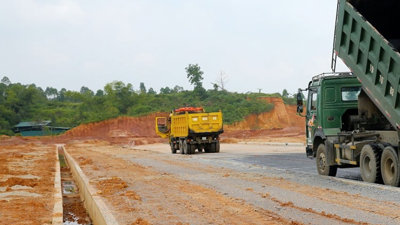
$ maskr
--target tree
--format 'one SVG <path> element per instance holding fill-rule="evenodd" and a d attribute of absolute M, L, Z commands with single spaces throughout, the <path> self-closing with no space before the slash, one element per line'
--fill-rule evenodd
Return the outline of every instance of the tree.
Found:
<path fill-rule="evenodd" d="M 140 94 L 146 94 L 147 91 L 146 90 L 145 84 L 142 82 L 140 82 Z"/>
<path fill-rule="evenodd" d="M 184 90 L 183 87 L 177 85 L 173 88 L 173 92 L 176 93 L 182 92 Z"/>
<path fill-rule="evenodd" d="M 82 95 L 89 96 L 93 96 L 94 94 L 94 92 L 87 87 L 83 86 L 82 86 L 80 90 L 80 92 Z"/>
<path fill-rule="evenodd" d="M 134 99 L 133 98 L 134 93 L 132 84 L 129 83 L 125 85 L 126 84 L 121 81 L 114 81 L 114 82 L 106 84 L 104 88 L 106 94 L 107 100 L 108 103 L 116 108 L 123 114 L 127 113 L 129 106 L 130 108 L 133 104 Z"/>
<path fill-rule="evenodd" d="M 104 91 L 100 89 L 98 90 L 97 91 L 95 95 L 99 97 L 102 96 L 104 96 Z"/>
<path fill-rule="evenodd" d="M 69 90 L 64 93 L 64 99 L 71 102 L 82 102 L 82 94 L 81 96 L 80 92 L 75 91 L 71 91 Z"/>
<path fill-rule="evenodd" d="M 197 96 L 202 100 L 206 99 L 207 95 L 207 93 L 205 89 L 204 89 L 202 85 L 203 75 L 202 77 L 203 73 L 200 68 L 196 63 L 195 65 L 189 64 L 189 66 L 185 68 L 185 69 L 187 73 L 187 78 L 189 78 L 189 82 L 193 85 L 194 85 L 194 91 Z"/>
<path fill-rule="evenodd" d="M 171 93 L 171 89 L 168 87 L 164 87 L 166 88 L 161 88 L 160 90 L 160 94 L 170 94 Z"/>
<path fill-rule="evenodd" d="M 187 75 L 187 77 L 192 85 L 194 85 L 194 89 L 203 89 L 202 84 L 203 76 L 202 78 L 203 73 L 198 65 L 199 64 L 193 64 L 195 65 L 189 64 L 188 67 L 185 68 Z"/>
<path fill-rule="evenodd" d="M 63 88 L 59 91 L 58 96 L 59 101 L 63 102 L 65 99 L 65 93 L 68 91 L 64 88 Z"/>
<path fill-rule="evenodd" d="M 148 93 L 148 94 L 152 95 L 156 94 L 156 93 L 153 88 L 149 88 Z"/>
<path fill-rule="evenodd" d="M 44 92 L 47 98 L 50 99 L 54 99 L 58 97 L 58 90 L 55 88 L 51 87 L 47 87 Z"/>
<path fill-rule="evenodd" d="M 11 82 L 7 76 L 5 76 L 1 79 L 1 83 L 2 83 L 8 86 L 9 84 L 10 86 Z"/>
<path fill-rule="evenodd" d="M 133 93 L 133 88 L 132 84 L 129 83 L 125 85 L 126 84 L 121 81 L 115 81 L 105 85 L 104 89 L 106 94 L 109 95 L 113 95 L 124 96 L 129 95 Z"/>
<path fill-rule="evenodd" d="M 283 89 L 282 93 L 282 97 L 286 98 L 289 97 L 289 94 L 286 89 Z"/>
<path fill-rule="evenodd" d="M 216 91 L 218 91 L 219 85 L 217 83 L 213 83 L 213 89 Z"/>

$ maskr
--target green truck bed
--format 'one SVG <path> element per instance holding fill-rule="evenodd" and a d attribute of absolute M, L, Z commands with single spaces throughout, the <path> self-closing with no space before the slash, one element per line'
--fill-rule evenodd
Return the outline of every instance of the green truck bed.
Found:
<path fill-rule="evenodd" d="M 339 0 L 335 33 L 334 49 L 336 53 L 359 79 L 362 84 L 364 90 L 375 104 L 387 118 L 390 123 L 398 130 L 400 130 L 400 55 L 398 49 L 400 49 L 400 30 L 398 24 L 400 21 L 400 0 Z"/>

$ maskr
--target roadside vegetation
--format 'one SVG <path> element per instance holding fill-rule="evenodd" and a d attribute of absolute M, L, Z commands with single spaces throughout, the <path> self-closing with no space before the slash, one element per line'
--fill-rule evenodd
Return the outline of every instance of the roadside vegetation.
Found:
<path fill-rule="evenodd" d="M 151 88 L 147 89 L 144 83 L 140 83 L 137 90 L 132 84 L 116 81 L 106 84 L 104 88 L 95 92 L 84 86 L 78 91 L 67 90 L 63 88 L 59 90 L 49 87 L 43 89 L 33 84 L 12 83 L 7 77 L 3 77 L 0 84 L 0 134 L 13 135 L 12 127 L 22 121 L 34 121 L 51 120 L 54 126 L 74 127 L 82 123 L 95 122 L 124 115 L 129 116 L 140 116 L 155 112 L 169 112 L 175 108 L 186 106 L 202 106 L 207 111 L 215 111 L 222 110 L 225 123 L 230 124 L 242 120 L 249 114 L 257 114 L 273 110 L 273 105 L 257 99 L 262 96 L 271 96 L 282 97 L 279 93 L 270 95 L 261 93 L 240 93 L 230 92 L 216 85 L 210 90 L 205 90 L 202 85 L 202 73 L 198 65 L 189 65 L 186 69 L 189 81 L 194 86 L 194 90 L 185 90 L 179 86 L 162 88 L 157 92 Z"/>

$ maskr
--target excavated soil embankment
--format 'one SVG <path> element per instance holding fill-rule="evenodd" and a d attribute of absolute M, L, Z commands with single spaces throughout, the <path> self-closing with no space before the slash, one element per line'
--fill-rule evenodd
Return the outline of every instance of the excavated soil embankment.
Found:
<path fill-rule="evenodd" d="M 112 142 L 118 142 L 125 141 L 128 139 L 134 144 L 148 144 L 161 142 L 165 141 L 157 136 L 155 132 L 155 118 L 161 116 L 167 116 L 167 113 L 157 113 L 149 115 L 140 117 L 128 117 L 124 116 L 108 120 L 93 123 L 85 124 L 81 125 L 70 130 L 60 137 L 70 139 L 100 139 Z"/>
<path fill-rule="evenodd" d="M 221 137 L 223 142 L 236 142 L 245 140 L 273 142 L 304 142 L 304 119 L 296 114 L 296 106 L 290 105 L 285 105 L 281 98 L 273 97 L 264 97 L 265 102 L 274 104 L 274 108 L 269 112 L 248 116 L 243 121 L 224 126 L 225 131 Z M 158 116 L 168 116 L 168 113 L 157 113 L 141 117 L 122 117 L 94 123 L 84 124 L 72 129 L 60 137 L 70 139 L 100 139 L 117 143 L 128 139 L 134 144 L 148 144 L 160 142 L 165 142 L 165 140 L 158 137 L 155 132 L 155 118 Z"/>
<path fill-rule="evenodd" d="M 281 98 L 273 97 L 263 97 L 261 99 L 268 103 L 272 103 L 274 106 L 273 110 L 258 115 L 254 114 L 247 117 L 243 121 L 224 126 L 225 128 L 225 132 L 222 137 L 226 140 L 226 142 L 245 139 L 250 139 L 254 141 L 290 142 L 304 142 L 305 138 L 305 121 L 304 117 L 298 116 L 296 113 L 296 105 L 285 105 Z"/>

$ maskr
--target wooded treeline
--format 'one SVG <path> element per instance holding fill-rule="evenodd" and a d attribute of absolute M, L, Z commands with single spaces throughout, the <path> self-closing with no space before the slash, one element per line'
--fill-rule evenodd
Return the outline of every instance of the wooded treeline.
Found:
<path fill-rule="evenodd" d="M 281 97 L 280 94 L 269 95 L 261 93 L 235 93 L 215 88 L 207 91 L 203 88 L 196 88 L 192 91 L 186 90 L 179 86 L 162 88 L 157 92 L 151 88 L 147 89 L 144 83 L 140 83 L 137 90 L 132 84 L 116 81 L 106 84 L 104 88 L 95 92 L 84 86 L 78 91 L 74 91 L 49 87 L 43 89 L 33 84 L 26 85 L 18 83 L 12 83 L 7 77 L 3 77 L 0 84 L 0 134 L 13 135 L 12 127 L 22 121 L 34 121 L 51 120 L 53 126 L 60 126 L 73 127 L 83 123 L 99 121 L 123 115 L 132 116 L 140 116 L 155 112 L 169 112 L 175 108 L 186 106 L 203 106 L 207 112 L 222 110 L 224 117 L 224 122 L 228 124 L 245 119 L 246 115 L 261 113 L 271 110 L 274 106 L 256 98 L 260 96 L 272 96 Z M 290 97 L 284 96 L 285 103 L 294 103 Z"/>

